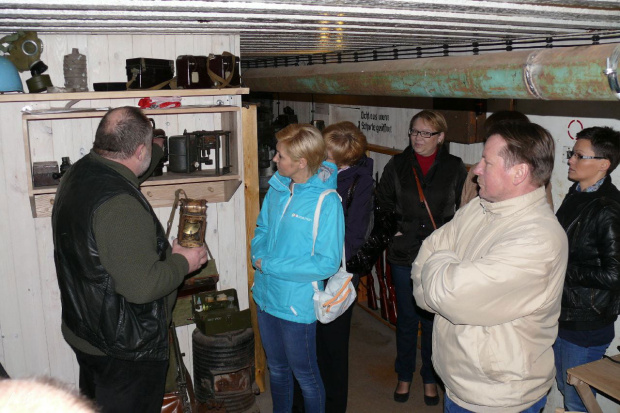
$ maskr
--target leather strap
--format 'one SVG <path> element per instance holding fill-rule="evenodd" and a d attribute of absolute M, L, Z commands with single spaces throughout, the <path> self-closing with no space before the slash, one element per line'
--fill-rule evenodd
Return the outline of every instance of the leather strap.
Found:
<path fill-rule="evenodd" d="M 228 86 L 235 74 L 236 68 L 236 56 L 226 51 L 221 54 L 222 60 L 224 56 L 230 56 L 232 60 L 232 66 L 231 70 L 229 74 L 225 79 L 220 76 L 213 71 L 212 71 L 210 67 L 209 62 L 218 56 L 214 54 L 210 54 L 208 58 L 207 66 L 207 70 L 208 74 L 212 81 L 220 83 L 217 86 L 217 88 L 220 89 Z M 221 74 L 224 75 L 224 73 Z"/>
<path fill-rule="evenodd" d="M 423 202 L 425 206 L 432 223 L 434 229 L 436 230 L 437 228 L 433 217 L 425 196 L 424 195 L 420 181 L 417 173 L 415 169 L 415 167 L 412 167 L 416 182 L 417 185 L 420 202 Z"/>
<path fill-rule="evenodd" d="M 180 194 L 184 194 L 183 195 L 187 200 L 187 195 L 183 189 L 177 189 L 175 192 L 175 197 L 167 225 L 166 235 L 166 239 L 169 239 L 171 228 L 174 218 L 177 207 L 178 207 L 179 199 Z"/>

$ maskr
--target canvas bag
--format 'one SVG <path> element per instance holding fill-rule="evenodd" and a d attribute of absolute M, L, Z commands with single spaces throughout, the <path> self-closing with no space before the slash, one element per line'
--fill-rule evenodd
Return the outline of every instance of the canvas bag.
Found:
<path fill-rule="evenodd" d="M 333 275 L 329 278 L 324 291 L 319 290 L 317 280 L 312 283 L 315 292 L 313 298 L 315 313 L 317 318 L 321 323 L 326 324 L 333 321 L 346 311 L 355 301 L 357 295 L 352 280 L 353 274 L 346 272 L 346 258 L 343 244 L 342 264 L 341 268 Z M 319 220 L 321 205 L 325 196 L 331 192 L 338 193 L 334 188 L 323 192 L 320 196 L 315 210 L 313 226 L 313 242 L 312 255 L 314 255 L 314 247 L 318 230 Z"/>

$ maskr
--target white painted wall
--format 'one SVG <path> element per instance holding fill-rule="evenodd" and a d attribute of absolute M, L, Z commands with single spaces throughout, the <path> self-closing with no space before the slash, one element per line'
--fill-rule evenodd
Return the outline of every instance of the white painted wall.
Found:
<path fill-rule="evenodd" d="M 0 240 L 0 361 L 12 377 L 51 376 L 72 384 L 78 382 L 78 367 L 73 353 L 63 339 L 60 330 L 61 305 L 53 259 L 51 218 L 33 218 L 27 193 L 25 154 L 22 134 L 21 111 L 24 106 L 40 109 L 65 106 L 66 101 L 32 103 L 0 103 Z M 239 35 L 202 36 L 184 35 L 84 35 L 41 35 L 44 45 L 43 61 L 49 66 L 48 72 L 54 85 L 64 87 L 63 56 L 76 47 L 88 58 L 88 84 L 91 91 L 93 82 L 126 81 L 125 58 L 141 57 L 173 59 L 182 54 L 204 55 L 226 51 L 239 55 Z M 220 275 L 219 289 L 236 288 L 242 309 L 248 307 L 244 194 L 242 185 L 228 203 L 208 204 L 207 242 L 216 260 Z M 32 161 L 57 160 L 68 155 L 74 162 L 90 150 L 99 119 L 63 121 L 39 121 L 31 123 Z M 158 116 L 155 122 L 171 136 L 188 130 L 221 128 L 219 115 L 201 114 L 197 115 Z M 176 328 L 187 367 L 192 369 L 191 334 L 194 325 Z M 136 105 L 138 100 L 109 100 L 83 101 L 73 107 L 100 107 Z M 240 95 L 226 98 L 183 98 L 183 104 L 213 104 L 220 99 L 231 105 L 241 105 Z M 171 208 L 159 208 L 155 210 L 165 227 Z M 27 73 L 22 75 L 25 88 Z M 177 226 L 178 214 L 173 229 Z"/>
<path fill-rule="evenodd" d="M 572 184 L 567 178 L 567 168 L 564 147 L 572 148 L 574 142 L 573 138 L 580 129 L 595 126 L 610 126 L 620 131 L 620 102 L 562 102 L 518 101 L 515 108 L 524 112 L 532 121 L 548 129 L 555 139 L 556 147 L 555 165 L 551 181 L 555 211 L 557 210 Z M 315 118 L 326 120 L 326 125 L 340 121 L 348 120 L 356 124 L 363 121 L 367 124 L 364 133 L 370 143 L 401 149 L 407 147 L 407 131 L 411 117 L 420 110 L 416 109 L 388 108 L 379 107 L 330 105 L 329 116 Z M 463 159 L 465 163 L 472 164 L 477 163 L 482 152 L 483 144 L 466 145 L 450 143 L 450 151 Z M 298 115 L 300 122 L 310 122 L 310 104 L 303 102 L 280 101 L 280 107 L 291 106 Z M 544 413 L 554 412 L 556 407 L 562 407 L 562 397 L 554 385 Z M 605 413 L 620 412 L 620 405 L 598 394 L 597 398 Z M 375 158 L 375 171 L 380 174 L 390 157 L 382 154 L 374 154 L 370 157 Z M 616 338 L 611 344 L 607 353 L 611 355 L 619 354 L 616 346 L 620 345 L 620 319 L 616 324 Z M 620 168 L 612 173 L 612 179 L 616 185 L 620 187 Z M 360 112 L 378 115 L 376 119 L 361 119 Z M 386 123 L 391 127 L 391 132 L 375 131 Z M 375 123 L 374 131 L 370 124 Z M 277 108 L 274 104 L 274 110 L 277 114 Z M 389 119 L 384 118 L 387 114 Z"/>

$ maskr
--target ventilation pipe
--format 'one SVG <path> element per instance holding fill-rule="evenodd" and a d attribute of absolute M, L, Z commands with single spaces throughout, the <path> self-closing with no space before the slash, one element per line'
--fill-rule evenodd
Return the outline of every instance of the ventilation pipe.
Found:
<path fill-rule="evenodd" d="M 620 57 L 620 45 L 616 44 L 599 45 L 506 52 L 469 56 L 411 59 L 354 63 L 246 69 L 243 74 L 243 82 L 254 92 L 265 92 L 426 97 L 490 99 L 494 98 L 557 100 L 590 100 L 603 101 L 620 99 L 620 86 L 618 82 L 618 65 Z"/>

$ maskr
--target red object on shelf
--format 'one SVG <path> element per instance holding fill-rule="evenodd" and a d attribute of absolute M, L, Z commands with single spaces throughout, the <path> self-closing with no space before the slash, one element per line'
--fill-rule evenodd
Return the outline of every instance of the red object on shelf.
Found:
<path fill-rule="evenodd" d="M 176 108 L 181 106 L 180 98 L 164 98 L 167 100 L 163 100 L 160 98 L 155 98 L 155 100 L 149 97 L 139 99 L 138 105 L 141 109 Z"/>

